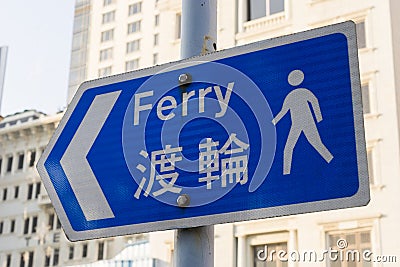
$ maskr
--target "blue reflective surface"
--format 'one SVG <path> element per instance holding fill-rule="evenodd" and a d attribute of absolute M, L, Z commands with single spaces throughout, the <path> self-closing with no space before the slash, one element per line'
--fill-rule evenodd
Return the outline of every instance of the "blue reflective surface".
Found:
<path fill-rule="evenodd" d="M 227 69 L 207 63 L 128 81 L 108 85 L 87 90 L 82 96 L 48 158 L 45 165 L 57 193 L 73 228 L 78 231 L 223 213 L 340 198 L 351 196 L 359 189 L 355 142 L 354 123 L 349 66 L 346 37 L 340 33 L 317 38 L 219 60 L 214 63 L 231 66 Z M 98 181 L 114 213 L 116 218 L 94 221 L 86 221 L 60 164 L 60 160 L 74 135 L 95 96 L 122 89 L 121 94 L 90 151 L 87 158 Z M 291 175 L 283 175 L 283 152 L 291 125 L 290 114 L 286 114 L 275 127 L 270 121 L 281 110 L 285 97 L 295 88 L 288 83 L 288 74 L 295 69 L 303 70 L 305 77 L 300 87 L 309 89 L 318 99 L 323 119 L 317 126 L 321 139 L 335 158 L 328 164 L 302 134 L 294 148 Z M 219 150 L 232 133 L 236 133 L 238 138 L 250 146 L 245 154 L 248 158 L 248 181 L 244 185 L 234 184 L 222 188 L 219 181 L 214 181 L 212 190 L 207 190 L 204 183 L 198 181 L 201 176 L 198 172 L 199 143 L 209 138 L 219 142 Z M 166 193 L 158 198 L 141 194 L 138 200 L 134 196 L 143 175 L 136 167 L 139 163 L 145 165 L 149 162 L 138 153 L 142 150 L 149 152 L 164 149 L 166 144 L 181 146 L 186 160 L 177 163 L 176 168 L 179 176 L 175 184 L 183 189 L 181 193 L 190 193 L 196 206 L 183 209 L 170 204 L 176 200 L 177 194 Z M 174 96 L 178 105 L 182 103 L 181 89 L 175 84 L 180 73 L 191 73 L 195 82 L 186 88 L 186 92 L 195 91 L 195 95 L 188 103 L 188 116 L 181 117 L 182 107 L 178 106 L 174 111 L 176 117 L 167 121 L 160 120 L 156 112 L 158 100 L 165 96 Z M 221 110 L 214 92 L 206 96 L 204 113 L 199 114 L 198 100 L 199 90 L 218 84 L 224 96 L 229 82 L 235 82 L 225 115 L 216 119 L 215 114 Z M 135 93 L 154 90 L 154 96 L 142 99 L 142 105 L 152 103 L 153 109 L 140 113 L 140 125 L 134 125 L 133 121 Z M 152 192 L 161 188 L 156 180 Z M 253 190 L 248 191 L 253 180 Z M 232 75 L 240 72 L 244 75 Z"/>

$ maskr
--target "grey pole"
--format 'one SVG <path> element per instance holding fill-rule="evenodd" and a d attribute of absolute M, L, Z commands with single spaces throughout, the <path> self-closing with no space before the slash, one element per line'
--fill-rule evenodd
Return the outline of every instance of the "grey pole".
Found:
<path fill-rule="evenodd" d="M 182 0 L 181 47 L 181 58 L 186 58 L 211 52 L 216 50 L 217 30 L 217 0 Z M 174 267 L 214 267 L 214 225 L 198 227 L 183 229 L 178 229 L 175 233 L 175 254 L 174 258 L 175 262 Z"/>
<path fill-rule="evenodd" d="M 181 46 L 181 58 L 183 59 L 214 51 L 216 50 L 217 30 L 217 0 L 182 0 Z"/>

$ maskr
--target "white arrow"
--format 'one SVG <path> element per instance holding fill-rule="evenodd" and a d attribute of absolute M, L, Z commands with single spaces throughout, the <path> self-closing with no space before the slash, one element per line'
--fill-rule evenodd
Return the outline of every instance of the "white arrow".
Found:
<path fill-rule="evenodd" d="M 99 95 L 95 97 L 80 125 L 60 161 L 69 182 L 83 212 L 87 221 L 111 218 L 115 217 L 107 200 L 88 162 L 86 157 L 109 115 L 121 91 Z"/>

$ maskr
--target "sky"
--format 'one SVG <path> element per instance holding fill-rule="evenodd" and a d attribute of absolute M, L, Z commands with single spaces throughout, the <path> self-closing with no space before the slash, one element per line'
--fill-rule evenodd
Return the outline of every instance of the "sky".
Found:
<path fill-rule="evenodd" d="M 75 0 L 0 0 L 0 46 L 8 46 L 8 52 L 3 94 L 0 115 L 5 116 L 28 109 L 34 109 L 49 114 L 53 114 L 66 107 L 70 56 L 74 8 Z"/>

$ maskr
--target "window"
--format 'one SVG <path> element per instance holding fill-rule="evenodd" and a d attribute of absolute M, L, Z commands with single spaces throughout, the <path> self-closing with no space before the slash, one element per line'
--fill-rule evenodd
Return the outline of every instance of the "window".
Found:
<path fill-rule="evenodd" d="M 115 11 L 112 11 L 108 12 L 104 14 L 103 13 L 102 20 L 102 24 L 110 23 L 111 22 L 115 21 Z"/>
<path fill-rule="evenodd" d="M 114 0 L 104 0 L 103 2 L 103 6 L 106 6 L 111 4 L 114 3 Z"/>
<path fill-rule="evenodd" d="M 329 264 L 330 267 L 358 267 L 371 266 L 370 263 L 360 260 L 361 261 L 356 260 L 359 255 L 361 259 L 362 257 L 362 253 L 367 250 L 371 250 L 371 236 L 370 231 L 366 230 L 362 231 L 355 231 L 332 234 L 328 235 L 328 246 L 334 250 L 339 250 L 337 243 L 341 240 L 346 240 L 347 246 L 343 251 L 346 258 L 347 254 L 350 260 L 338 261 L 330 261 Z M 351 253 L 346 253 L 346 251 L 359 251 L 360 255 L 355 254 Z"/>
<path fill-rule="evenodd" d="M 51 231 L 53 229 L 53 225 L 55 216 L 54 213 L 50 213 L 48 217 L 48 226 Z"/>
<path fill-rule="evenodd" d="M 113 40 L 114 33 L 114 29 L 110 29 L 110 30 L 105 31 L 101 33 L 101 42 L 105 42 Z"/>
<path fill-rule="evenodd" d="M 61 224 L 59 220 L 55 215 L 54 213 L 50 213 L 48 216 L 48 224 L 49 230 L 54 230 L 61 229 Z"/>
<path fill-rule="evenodd" d="M 287 251 L 287 245 L 286 241 L 281 243 L 274 243 L 270 244 L 258 245 L 251 246 L 253 261 L 253 266 L 256 267 L 268 267 L 272 266 L 277 267 L 286 267 L 288 266 L 288 262 L 280 261 L 277 257 L 271 258 L 270 259 L 269 255 L 272 250 L 278 251 L 283 250 L 283 251 Z M 263 255 L 265 255 L 266 259 L 265 261 L 258 258 L 259 253 L 260 249 L 264 251 Z"/>
<path fill-rule="evenodd" d="M 128 34 L 135 33 L 135 32 L 139 32 L 141 28 L 141 21 L 134 21 L 136 22 L 129 23 L 128 26 Z"/>
<path fill-rule="evenodd" d="M 6 257 L 6 267 L 10 267 L 11 265 L 11 254 L 7 254 Z"/>
<path fill-rule="evenodd" d="M 38 199 L 38 198 L 40 194 L 41 187 L 41 183 L 39 182 L 35 183 L 28 184 L 27 200 Z"/>
<path fill-rule="evenodd" d="M 363 111 L 364 114 L 369 114 L 371 111 L 370 99 L 369 84 L 365 84 L 361 86 L 362 99 Z"/>
<path fill-rule="evenodd" d="M 3 192 L 2 200 L 5 201 L 7 200 L 7 188 L 5 188 L 4 187 Z"/>
<path fill-rule="evenodd" d="M 14 218 L 12 221 L 11 219 L 10 226 L 10 233 L 14 233 L 15 231 L 15 224 L 16 222 Z"/>
<path fill-rule="evenodd" d="M 32 251 L 30 251 L 28 255 L 29 255 L 28 266 L 28 267 L 32 267 L 33 266 L 33 262 L 34 252 Z"/>
<path fill-rule="evenodd" d="M 128 15 L 130 16 L 141 12 L 142 4 L 142 2 L 136 2 L 138 3 L 131 4 L 129 7 L 129 11 Z"/>
<path fill-rule="evenodd" d="M 14 156 L 9 156 L 7 162 L 7 167 L 6 172 L 10 173 L 12 171 L 13 157 Z"/>
<path fill-rule="evenodd" d="M 284 1 L 286 0 L 247 0 L 247 19 L 248 21 L 271 15 L 285 11 L 284 10 Z"/>
<path fill-rule="evenodd" d="M 181 15 L 179 12 L 177 15 L 176 13 L 176 17 L 175 21 L 176 19 L 175 31 L 175 35 L 176 39 L 180 39 L 181 37 Z"/>
<path fill-rule="evenodd" d="M 82 13 L 76 16 L 75 15 L 73 26 L 73 33 L 78 33 L 87 30 L 87 28 L 89 24 L 89 13 L 87 10 L 86 12 L 82 12 Z"/>
<path fill-rule="evenodd" d="M 159 34 L 154 34 L 154 46 L 158 46 L 159 44 Z"/>
<path fill-rule="evenodd" d="M 98 75 L 100 78 L 103 77 L 111 75 L 112 69 L 112 67 L 111 66 L 107 66 L 109 67 L 102 68 L 98 70 Z"/>
<path fill-rule="evenodd" d="M 36 152 L 35 150 L 31 150 L 29 154 L 30 155 L 29 160 L 29 167 L 33 167 L 35 163 L 36 159 Z"/>
<path fill-rule="evenodd" d="M 29 184 L 28 187 L 28 189 L 27 200 L 31 200 L 32 199 L 33 191 L 33 184 Z"/>
<path fill-rule="evenodd" d="M 59 262 L 59 248 L 55 248 L 53 254 L 53 266 L 57 266 Z"/>
<path fill-rule="evenodd" d="M 74 68 L 78 68 L 85 64 L 86 60 L 86 51 L 82 49 L 83 50 L 72 51 L 71 56 L 71 67 Z"/>
<path fill-rule="evenodd" d="M 158 13 L 156 16 L 155 14 L 155 21 L 154 25 L 157 26 L 159 26 L 159 23 L 160 17 Z"/>
<path fill-rule="evenodd" d="M 19 186 L 15 186 L 14 189 L 14 199 L 18 199 L 19 193 Z"/>
<path fill-rule="evenodd" d="M 140 41 L 139 39 L 137 40 L 132 41 L 128 43 L 127 44 L 127 48 L 126 52 L 129 53 L 136 51 L 138 51 L 140 48 Z"/>
<path fill-rule="evenodd" d="M 103 260 L 104 258 L 104 244 L 105 246 L 104 242 L 99 242 L 98 245 L 98 260 Z"/>
<path fill-rule="evenodd" d="M 57 216 L 56 227 L 56 229 L 61 229 L 61 224 L 59 219 L 58 218 Z"/>
<path fill-rule="evenodd" d="M 112 59 L 113 55 L 113 49 L 111 48 L 106 48 L 108 49 L 104 49 L 100 51 L 100 56 L 99 60 L 102 61 L 109 60 L 107 59 Z"/>
<path fill-rule="evenodd" d="M 88 245 L 87 244 L 83 244 L 82 247 L 82 258 L 86 258 L 87 256 L 88 249 Z"/>
<path fill-rule="evenodd" d="M 38 218 L 37 216 L 33 216 L 31 217 L 25 218 L 24 223 L 23 234 L 27 234 L 36 233 L 37 228 Z"/>
<path fill-rule="evenodd" d="M 46 267 L 50 266 L 50 259 L 51 259 L 50 255 L 46 255 L 45 258 L 45 262 L 44 266 Z"/>
<path fill-rule="evenodd" d="M 38 220 L 38 218 L 39 217 L 35 216 L 33 217 L 32 217 L 31 232 L 32 233 L 36 233 L 37 224 Z"/>
<path fill-rule="evenodd" d="M 139 68 L 139 59 L 134 59 L 126 62 L 126 66 L 125 67 L 126 71 L 131 71 Z"/>
<path fill-rule="evenodd" d="M 3 229 L 4 223 L 2 220 L 0 223 L 0 234 L 4 233 L 3 232 Z"/>
<path fill-rule="evenodd" d="M 23 235 L 24 234 L 28 234 L 29 230 L 29 218 L 26 218 L 24 221 Z"/>
<path fill-rule="evenodd" d="M 61 233 L 57 232 L 53 234 L 53 243 L 59 243 L 60 241 L 60 234 Z"/>
<path fill-rule="evenodd" d="M 74 246 L 72 245 L 73 246 L 69 246 L 69 254 L 68 259 L 71 260 L 74 258 Z"/>
<path fill-rule="evenodd" d="M 356 27 L 357 41 L 358 49 L 366 48 L 367 47 L 366 40 L 366 36 L 365 21 L 361 21 L 361 22 L 356 23 Z"/>
<path fill-rule="evenodd" d="M 17 168 L 18 170 L 22 170 L 23 168 L 24 159 L 24 155 L 25 154 L 22 153 L 18 154 L 18 164 Z"/>
<path fill-rule="evenodd" d="M 153 65 L 159 64 L 158 63 L 158 53 L 154 53 L 153 56 Z"/>
<path fill-rule="evenodd" d="M 370 184 L 375 184 L 374 175 L 373 153 L 373 149 L 372 148 L 368 148 L 370 149 L 367 149 L 367 156 L 368 172 L 369 180 Z"/>
<path fill-rule="evenodd" d="M 38 182 L 36 184 L 35 199 L 38 199 L 39 196 L 41 191 L 41 184 L 42 183 Z"/>
<path fill-rule="evenodd" d="M 34 252 L 32 251 L 29 252 L 27 251 L 20 254 L 20 267 L 33 267 L 33 262 Z"/>

